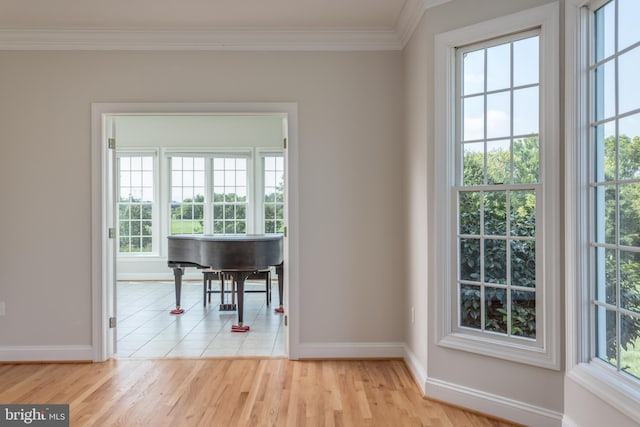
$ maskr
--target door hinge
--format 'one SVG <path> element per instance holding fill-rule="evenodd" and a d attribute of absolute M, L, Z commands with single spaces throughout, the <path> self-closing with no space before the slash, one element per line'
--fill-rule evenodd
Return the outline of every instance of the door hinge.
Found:
<path fill-rule="evenodd" d="M 286 237 L 288 236 L 288 227 L 285 226 L 283 230 L 283 234 L 285 238 Z"/>
<path fill-rule="evenodd" d="M 115 239 L 116 235 L 115 228 L 109 228 L 108 231 L 108 238 L 111 239 Z"/>
<path fill-rule="evenodd" d="M 109 328 L 115 328 L 116 326 L 116 317 L 110 317 L 109 320 Z"/>
<path fill-rule="evenodd" d="M 284 137 L 283 142 L 283 148 L 286 149 L 287 149 L 288 142 L 286 137 L 285 139 Z"/>
<path fill-rule="evenodd" d="M 286 314 L 284 317 L 284 326 L 288 326 L 288 317 Z"/>
<path fill-rule="evenodd" d="M 116 147 L 116 139 L 114 138 L 108 138 L 108 148 L 111 149 L 115 149 Z"/>

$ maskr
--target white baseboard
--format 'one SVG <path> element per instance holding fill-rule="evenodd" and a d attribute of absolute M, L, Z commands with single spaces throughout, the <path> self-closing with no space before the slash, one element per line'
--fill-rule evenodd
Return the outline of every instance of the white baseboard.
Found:
<path fill-rule="evenodd" d="M 562 425 L 564 427 L 581 427 L 569 417 L 566 415 L 565 414 L 563 418 Z"/>
<path fill-rule="evenodd" d="M 344 358 L 403 358 L 405 355 L 405 348 L 403 343 L 397 342 L 373 342 L 369 343 L 300 343 L 298 346 L 298 359 L 321 359 Z"/>
<path fill-rule="evenodd" d="M 563 423 L 563 414 L 555 411 L 489 393 L 428 377 L 425 384 L 425 397 L 432 398 L 477 411 L 486 414 L 527 425 L 542 427 L 561 427 Z"/>
<path fill-rule="evenodd" d="M 0 361 L 5 362 L 17 362 L 40 361 L 46 362 L 61 361 L 93 361 L 93 348 L 89 345 L 68 345 L 66 346 L 0 346 Z"/>
<path fill-rule="evenodd" d="M 405 346 L 404 351 L 404 359 L 409 369 L 421 391 L 424 397 L 426 393 L 425 386 L 427 379 L 427 372 L 425 368 L 415 354 L 411 351 L 409 347 Z"/>

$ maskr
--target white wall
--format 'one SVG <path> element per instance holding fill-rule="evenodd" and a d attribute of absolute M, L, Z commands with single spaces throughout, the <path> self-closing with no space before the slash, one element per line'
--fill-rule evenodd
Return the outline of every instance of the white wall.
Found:
<path fill-rule="evenodd" d="M 227 148 L 268 147 L 283 148 L 282 118 L 273 116 L 256 116 L 252 115 L 242 116 L 213 115 L 165 116 L 135 116 L 116 116 L 118 148 L 135 148 L 180 147 L 187 148 L 216 147 Z"/>
<path fill-rule="evenodd" d="M 529 424 L 542 425 L 559 425 L 563 408 L 563 373 L 445 348 L 438 346 L 435 324 L 437 286 L 432 254 L 438 252 L 438 242 L 432 237 L 436 232 L 432 214 L 439 208 L 429 202 L 435 197 L 434 174 L 435 167 L 434 146 L 439 142 L 434 140 L 434 60 L 434 35 L 547 3 L 549 0 L 484 0 L 481 5 L 475 0 L 455 0 L 427 11 L 404 51 L 405 85 L 406 172 L 405 177 L 409 210 L 407 214 L 407 286 L 404 319 L 407 345 L 413 369 L 426 389 L 428 395 Z M 407 313 L 413 305 L 416 312 L 414 325 Z"/>
<path fill-rule="evenodd" d="M 12 348 L 37 352 L 50 346 L 70 348 L 91 346 L 91 193 L 90 114 L 92 102 L 297 102 L 299 137 L 299 248 L 300 342 L 320 345 L 401 342 L 403 338 L 401 312 L 404 296 L 402 211 L 404 205 L 402 171 L 402 52 L 27 52 L 0 52 L 0 127 L 2 131 L 0 163 L 0 194 L 4 195 L 0 217 L 0 300 L 6 302 L 6 316 L 0 318 L 0 357 Z"/>

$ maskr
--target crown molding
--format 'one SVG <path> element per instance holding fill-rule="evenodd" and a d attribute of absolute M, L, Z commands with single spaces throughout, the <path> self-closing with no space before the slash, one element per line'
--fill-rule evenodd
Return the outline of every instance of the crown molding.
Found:
<path fill-rule="evenodd" d="M 452 0 L 407 0 L 403 8 L 396 24 L 396 32 L 400 40 L 403 47 L 407 44 L 426 10 L 451 1 Z"/>
<path fill-rule="evenodd" d="M 261 29 L 257 28 L 245 29 L 236 28 L 216 30 L 137 30 L 103 29 L 16 29 L 0 28 L 0 50 L 103 50 L 151 51 L 164 50 L 219 51 L 229 50 L 238 51 L 319 51 L 323 50 L 336 51 L 402 50 L 403 45 L 394 30 L 362 29 Z"/>
<path fill-rule="evenodd" d="M 0 28 L 0 50 L 101 51 L 152 51 L 171 50 L 194 51 L 392 51 L 402 50 L 408 41 L 426 10 L 452 0 L 407 0 L 394 29 L 332 28 L 236 28 L 187 30 L 147 29 L 101 29 L 11 28 Z"/>

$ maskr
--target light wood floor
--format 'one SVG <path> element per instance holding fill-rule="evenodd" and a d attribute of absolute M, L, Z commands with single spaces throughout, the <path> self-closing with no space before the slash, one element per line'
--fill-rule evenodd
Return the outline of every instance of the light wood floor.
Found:
<path fill-rule="evenodd" d="M 399 360 L 335 361 L 291 361 L 283 359 L 150 359 L 146 360 L 116 360 L 93 364 L 46 364 L 0 365 L 0 401 L 4 404 L 18 403 L 27 404 L 70 404 L 71 426 L 226 426 L 487 426 L 506 427 L 512 425 L 423 398 L 403 361 Z"/>

